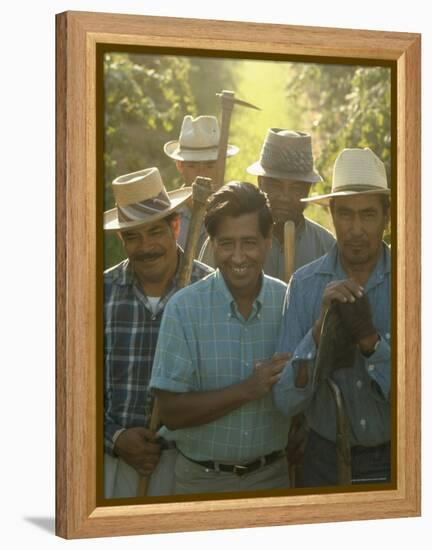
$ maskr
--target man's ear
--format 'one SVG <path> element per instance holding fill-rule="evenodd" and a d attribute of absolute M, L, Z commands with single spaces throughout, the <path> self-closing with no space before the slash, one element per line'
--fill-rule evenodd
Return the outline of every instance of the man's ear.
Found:
<path fill-rule="evenodd" d="M 273 236 L 273 225 L 272 225 L 269 230 L 268 235 L 266 238 L 268 240 L 269 244 L 269 250 L 272 246 Z"/>
<path fill-rule="evenodd" d="M 176 167 L 177 169 L 180 174 L 183 174 L 183 168 L 184 164 L 183 161 L 179 160 L 177 160 L 175 161 Z"/>
<path fill-rule="evenodd" d="M 181 219 L 179 215 L 178 215 L 170 221 L 170 223 L 176 242 L 178 238 L 180 233 L 180 229 Z"/>

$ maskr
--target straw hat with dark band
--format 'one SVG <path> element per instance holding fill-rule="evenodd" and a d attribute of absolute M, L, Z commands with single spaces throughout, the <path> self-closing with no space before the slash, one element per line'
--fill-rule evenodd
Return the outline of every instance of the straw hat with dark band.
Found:
<path fill-rule="evenodd" d="M 190 187 L 185 187 L 171 192 L 167 192 L 157 167 L 147 169 L 124 175 L 115 179 L 112 184 L 116 207 L 104 213 L 104 231 L 120 231 L 138 227 L 148 223 L 153 223 L 170 214 L 185 203 L 192 193 Z"/>
<path fill-rule="evenodd" d="M 331 192 L 327 194 L 314 196 L 302 199 L 302 202 L 311 202 L 319 204 L 323 206 L 328 206 L 331 198 L 345 196 L 349 196 L 361 194 L 382 194 L 389 195 L 390 191 L 388 187 L 386 173 L 384 164 L 373 152 L 370 148 L 346 148 L 339 155 L 336 160 L 334 165 Z"/>

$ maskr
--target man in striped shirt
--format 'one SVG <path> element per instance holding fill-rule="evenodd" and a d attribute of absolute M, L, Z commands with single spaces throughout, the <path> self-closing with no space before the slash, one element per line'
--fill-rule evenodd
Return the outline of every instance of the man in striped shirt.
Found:
<path fill-rule="evenodd" d="M 166 193 L 158 169 L 152 168 L 117 178 L 112 184 L 117 206 L 104 214 L 104 230 L 118 233 L 123 244 L 127 259 L 106 271 L 104 275 L 104 437 L 105 459 L 105 498 L 136 496 L 140 476 L 147 476 L 153 473 L 149 489 L 151 494 L 164 494 L 170 491 L 169 486 L 163 487 L 154 479 L 164 445 L 153 431 L 147 428 L 152 407 L 152 400 L 148 388 L 155 349 L 163 310 L 170 298 L 175 293 L 180 260 L 183 252 L 177 245 L 176 238 L 179 232 L 179 219 L 176 211 L 190 196 L 190 190 L 182 190 Z M 192 271 L 192 282 L 210 273 L 211 269 L 195 261 Z"/>
<path fill-rule="evenodd" d="M 282 307 L 286 286 L 282 281 L 263 275 L 263 266 L 271 241 L 272 218 L 266 195 L 251 183 L 231 182 L 213 195 L 207 207 L 205 226 L 212 240 L 218 270 L 204 279 L 177 293 L 166 306 L 160 332 L 150 384 L 158 399 L 166 436 L 175 440 L 179 451 L 175 468 L 175 493 L 223 492 L 283 488 L 290 486 L 285 450 L 290 422 L 274 407 L 270 389 L 279 379 L 284 358 L 274 356 L 281 321 Z"/>

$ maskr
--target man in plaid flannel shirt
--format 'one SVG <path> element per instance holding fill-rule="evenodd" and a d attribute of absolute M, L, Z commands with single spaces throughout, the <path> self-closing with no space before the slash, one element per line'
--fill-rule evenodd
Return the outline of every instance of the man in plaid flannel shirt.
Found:
<path fill-rule="evenodd" d="M 163 311 L 166 304 L 175 291 L 180 261 L 183 252 L 176 242 L 179 231 L 179 219 L 176 209 L 190 197 L 190 188 L 167 193 L 157 169 L 153 168 L 117 178 L 113 183 L 116 207 L 105 213 L 104 230 L 118 232 L 128 259 L 105 271 L 104 278 L 104 437 L 105 461 L 105 498 L 136 496 L 140 476 L 148 476 L 153 473 L 149 489 L 150 494 L 164 494 L 169 492 L 169 486 L 153 483 L 160 460 L 163 444 L 154 431 L 147 428 L 152 407 L 149 383 L 156 344 Z M 195 261 L 192 270 L 191 282 L 196 281 L 211 272 L 211 268 Z"/>

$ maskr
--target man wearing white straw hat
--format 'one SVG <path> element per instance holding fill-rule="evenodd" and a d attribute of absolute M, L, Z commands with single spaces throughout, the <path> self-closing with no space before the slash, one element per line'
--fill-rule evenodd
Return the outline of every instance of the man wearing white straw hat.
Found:
<path fill-rule="evenodd" d="M 390 449 L 391 428 L 390 407 L 391 368 L 390 361 L 390 330 L 391 266 L 390 249 L 383 241 L 383 234 L 389 219 L 390 194 L 384 164 L 369 148 L 361 149 L 344 149 L 337 158 L 334 167 L 331 193 L 304 199 L 330 208 L 337 239 L 336 245 L 324 256 L 295 272 L 287 292 L 282 333 L 278 350 L 292 353 L 293 357 L 285 367 L 280 381 L 272 388 L 276 406 L 289 417 L 305 410 L 310 430 L 303 463 L 304 486 L 330 486 L 338 483 L 336 452 L 336 414 L 327 383 L 323 384 L 316 368 L 322 327 L 327 311 L 334 310 L 349 337 L 353 351 L 350 361 L 329 365 L 332 379 L 341 390 L 349 425 L 349 443 L 351 450 L 352 483 L 381 483 L 390 481 L 391 472 Z"/>
<path fill-rule="evenodd" d="M 191 186 L 197 176 L 212 178 L 214 180 L 216 176 L 216 165 L 220 135 L 218 120 L 215 116 L 201 116 L 194 118 L 187 114 L 183 120 L 179 139 L 167 142 L 164 146 L 164 153 L 175 161 L 177 170 L 182 176 L 185 186 Z M 192 200 L 190 199 L 179 211 L 181 222 L 178 243 L 184 250 L 191 217 L 191 210 Z M 207 236 L 204 226 L 202 224 L 196 250 L 199 252 Z M 238 153 L 239 148 L 228 143 L 226 155 L 230 157 Z"/>
<path fill-rule="evenodd" d="M 128 258 L 104 273 L 104 435 L 105 461 L 105 498 L 136 497 L 140 477 L 153 474 L 150 480 L 148 495 L 170 494 L 169 476 L 164 475 L 162 465 L 174 451 L 164 449 L 170 445 L 158 439 L 155 432 L 147 428 L 152 407 L 152 401 L 148 386 L 161 318 L 166 303 L 176 290 L 176 279 L 182 253 L 176 242 L 179 231 L 179 217 L 177 211 L 191 196 L 190 187 L 167 193 L 157 168 L 150 168 L 122 176 L 112 182 L 116 207 L 104 213 L 104 231 L 118 233 Z M 192 271 L 191 282 L 195 282 L 212 271 L 195 260 Z"/>
<path fill-rule="evenodd" d="M 334 236 L 319 224 L 302 215 L 306 205 L 300 199 L 307 197 L 313 184 L 323 180 L 314 167 L 311 140 L 311 136 L 307 133 L 275 128 L 269 128 L 261 152 L 260 159 L 247 168 L 247 172 L 258 177 L 258 186 L 268 194 L 274 223 L 272 245 L 263 268 L 266 274 L 285 280 L 284 245 L 284 223 L 290 219 L 295 225 L 294 268 L 296 269 L 316 259 L 328 251 L 334 243 Z M 207 241 L 202 250 L 199 257 L 205 264 L 214 265 L 210 241 Z"/>

